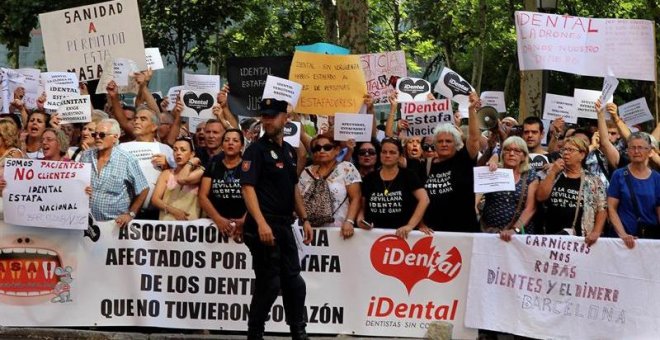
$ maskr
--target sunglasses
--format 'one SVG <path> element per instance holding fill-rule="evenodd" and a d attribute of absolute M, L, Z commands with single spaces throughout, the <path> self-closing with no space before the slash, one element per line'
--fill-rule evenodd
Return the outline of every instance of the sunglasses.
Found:
<path fill-rule="evenodd" d="M 92 138 L 94 138 L 96 139 L 97 137 L 101 139 L 103 139 L 107 136 L 111 135 L 115 135 L 113 134 L 102 132 L 94 132 L 90 134 Z"/>
<path fill-rule="evenodd" d="M 321 151 L 322 150 L 328 152 L 334 149 L 334 145 L 332 144 L 325 144 L 323 145 L 316 145 L 311 149 L 313 153 L 316 153 Z"/>
<path fill-rule="evenodd" d="M 424 143 L 422 146 L 422 149 L 427 152 L 431 152 L 435 150 L 435 148 L 433 144 Z"/>
<path fill-rule="evenodd" d="M 376 150 L 374 149 L 361 149 L 363 150 L 359 150 L 358 153 L 359 156 L 371 156 L 376 155 Z"/>

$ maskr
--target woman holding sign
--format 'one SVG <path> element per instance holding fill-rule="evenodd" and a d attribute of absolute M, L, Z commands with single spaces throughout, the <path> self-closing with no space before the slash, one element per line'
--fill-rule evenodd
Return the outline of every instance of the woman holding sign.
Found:
<path fill-rule="evenodd" d="M 601 234 L 607 217 L 605 193 L 604 185 L 598 177 L 586 171 L 583 167 L 583 162 L 589 151 L 589 146 L 586 139 L 579 137 L 571 137 L 566 139 L 564 145 L 560 151 L 561 157 L 553 163 L 547 171 L 547 175 L 540 183 L 536 193 L 536 199 L 540 202 L 545 202 L 546 207 L 545 234 L 556 234 L 584 236 L 588 245 L 595 243 Z"/>
<path fill-rule="evenodd" d="M 470 103 L 469 108 L 468 135 L 465 146 L 462 139 L 461 132 L 452 124 L 442 124 L 436 127 L 434 133 L 436 157 L 432 161 L 426 172 L 425 186 L 430 198 L 430 204 L 425 214 L 423 223 L 434 230 L 439 231 L 464 232 L 479 232 L 479 227 L 476 216 L 473 177 L 473 172 L 480 147 L 481 134 L 477 122 L 476 111 L 481 107 L 481 102 L 477 94 L 473 92 L 469 97 Z"/>
<path fill-rule="evenodd" d="M 364 229 L 378 228 L 395 229 L 398 236 L 406 238 L 409 232 L 416 228 L 420 223 L 429 202 L 429 198 L 419 178 L 409 170 L 399 167 L 400 158 L 403 157 L 403 148 L 399 139 L 393 138 L 385 138 L 381 144 L 380 160 L 382 165 L 380 170 L 372 172 L 364 178 L 362 186 L 362 209 L 358 216 L 358 225 Z M 433 232 L 428 228 L 420 228 L 420 230 L 428 234 Z"/>
<path fill-rule="evenodd" d="M 154 190 L 151 202 L 154 207 L 160 210 L 159 220 L 194 220 L 200 218 L 200 206 L 198 202 L 198 187 L 203 174 L 203 168 L 199 166 L 200 162 L 198 158 L 193 158 L 194 152 L 192 140 L 188 138 L 178 138 L 173 145 L 173 152 L 176 165 L 176 168 L 163 170 L 160 174 Z"/>
<path fill-rule="evenodd" d="M 41 147 L 41 138 L 44 131 L 49 126 L 50 116 L 43 111 L 35 110 L 29 114 L 27 122 L 26 130 L 21 134 L 21 138 L 24 143 L 24 150 L 28 158 L 37 159 L 44 156 Z"/>
<path fill-rule="evenodd" d="M 483 194 L 484 204 L 481 217 L 481 231 L 492 233 L 499 232 L 502 239 L 506 241 L 510 240 L 512 235 L 516 233 L 532 233 L 528 224 L 536 210 L 536 204 L 535 193 L 538 186 L 538 182 L 535 172 L 529 167 L 529 153 L 526 143 L 522 138 L 515 136 L 510 136 L 502 143 L 502 158 L 499 167 L 513 170 L 515 185 L 515 191 L 502 191 Z M 493 172 L 498 166 L 494 162 L 488 165 Z"/>
<path fill-rule="evenodd" d="M 629 248 L 634 248 L 636 237 L 654 239 L 660 239 L 660 173 L 649 168 L 648 164 L 651 153 L 652 145 L 649 135 L 642 132 L 634 132 L 627 140 L 627 151 L 630 163 L 627 167 L 616 170 L 611 178 L 607 201 L 610 220 L 616 232 Z"/>
<path fill-rule="evenodd" d="M 66 156 L 69 146 L 69 140 L 66 134 L 61 129 L 47 128 L 43 133 L 41 137 L 41 149 L 43 153 L 43 157 L 38 159 L 53 161 L 72 161 Z"/>

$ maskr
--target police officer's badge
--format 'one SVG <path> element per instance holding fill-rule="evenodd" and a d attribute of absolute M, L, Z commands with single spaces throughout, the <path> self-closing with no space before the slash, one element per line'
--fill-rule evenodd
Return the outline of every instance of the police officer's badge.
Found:
<path fill-rule="evenodd" d="M 277 153 L 273 150 L 270 151 L 270 152 L 273 159 L 278 159 L 278 157 Z"/>
<path fill-rule="evenodd" d="M 241 168 L 243 172 L 245 172 L 249 171 L 251 165 L 251 161 L 244 160 L 242 163 L 242 167 Z"/>

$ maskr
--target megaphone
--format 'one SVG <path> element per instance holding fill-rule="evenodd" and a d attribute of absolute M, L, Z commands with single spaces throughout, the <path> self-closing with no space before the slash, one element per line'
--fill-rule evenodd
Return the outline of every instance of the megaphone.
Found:
<path fill-rule="evenodd" d="M 476 111 L 479 127 L 482 130 L 489 130 L 495 127 L 497 127 L 498 123 L 498 112 L 494 107 L 490 106 L 485 106 Z"/>

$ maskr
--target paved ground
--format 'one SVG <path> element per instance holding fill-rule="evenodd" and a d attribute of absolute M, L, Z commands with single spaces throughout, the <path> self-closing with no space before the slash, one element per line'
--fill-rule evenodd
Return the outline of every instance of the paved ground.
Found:
<path fill-rule="evenodd" d="M 205 340 L 228 339 L 226 340 L 241 339 L 245 339 L 245 335 L 240 333 L 222 334 L 211 334 L 207 335 L 199 334 L 186 334 L 162 333 L 172 330 L 148 329 L 139 332 L 134 328 L 130 328 L 119 330 L 111 330 L 106 329 L 92 330 L 83 330 L 59 328 L 26 328 L 0 327 L 0 339 L 46 339 L 51 340 L 66 339 L 117 340 L 131 339 L 140 340 L 170 340 L 174 339 L 191 340 L 198 339 Z M 314 336 L 312 334 L 312 339 L 335 339 L 354 340 L 393 339 L 397 338 L 364 337 L 355 337 L 347 335 L 330 336 L 326 335 Z M 270 340 L 274 340 L 291 339 L 284 334 L 279 335 L 275 334 L 270 336 L 266 336 L 265 339 Z"/>

